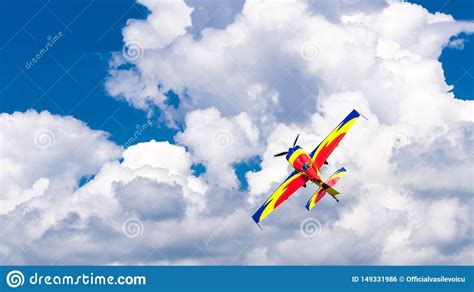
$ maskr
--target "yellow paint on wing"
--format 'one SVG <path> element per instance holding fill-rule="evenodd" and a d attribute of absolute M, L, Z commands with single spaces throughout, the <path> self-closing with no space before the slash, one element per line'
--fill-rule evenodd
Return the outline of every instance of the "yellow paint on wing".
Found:
<path fill-rule="evenodd" d="M 275 208 L 275 204 L 280 196 L 286 191 L 289 184 L 302 175 L 302 173 L 298 173 L 293 176 L 285 181 L 268 199 L 265 203 L 265 204 L 269 203 L 265 209 L 262 213 L 259 221 L 261 221 L 272 212 Z"/>
<path fill-rule="evenodd" d="M 359 117 L 357 117 L 350 120 L 346 123 L 340 128 L 339 127 L 340 125 L 337 126 L 322 142 L 317 149 L 312 158 L 313 163 L 314 162 L 322 149 L 326 149 L 324 148 L 333 141 L 341 134 L 347 133 L 353 125 L 358 118 Z"/>

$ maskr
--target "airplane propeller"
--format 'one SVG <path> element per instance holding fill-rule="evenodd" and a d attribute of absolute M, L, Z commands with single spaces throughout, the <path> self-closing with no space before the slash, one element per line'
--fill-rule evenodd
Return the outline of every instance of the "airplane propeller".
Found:
<path fill-rule="evenodd" d="M 288 154 L 288 151 L 283 151 L 285 152 L 281 152 L 274 155 L 274 157 L 277 157 L 282 156 Z M 299 137 L 299 135 L 298 133 L 295 139 L 292 147 L 295 147 Z"/>
<path fill-rule="evenodd" d="M 298 133 L 293 144 L 293 147 L 295 147 L 298 139 L 299 138 L 299 134 Z"/>
<path fill-rule="evenodd" d="M 281 152 L 279 153 L 274 155 L 274 157 L 277 157 L 282 156 L 288 154 L 288 151 L 283 151 L 285 152 Z"/>

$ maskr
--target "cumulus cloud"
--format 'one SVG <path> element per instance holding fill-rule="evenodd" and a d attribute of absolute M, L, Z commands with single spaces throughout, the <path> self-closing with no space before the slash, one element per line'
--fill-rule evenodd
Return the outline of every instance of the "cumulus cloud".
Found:
<path fill-rule="evenodd" d="M 64 117 L 53 115 L 46 111 L 39 113 L 35 111 L 28 111 L 24 113 L 17 112 L 10 114 L 4 113 L 0 115 L 0 134 L 1 146 L 0 159 L 2 167 L 0 168 L 1 186 L 1 205 L 0 214 L 8 213 L 17 205 L 28 201 L 33 197 L 42 195 L 48 189 L 74 188 L 82 176 L 89 175 L 97 172 L 104 163 L 119 157 L 121 149 L 113 143 L 108 140 L 108 134 L 104 132 L 91 130 L 83 123 L 71 117 Z"/>
<path fill-rule="evenodd" d="M 178 148 L 173 145 L 166 142 L 160 143 L 155 141 L 151 141 L 145 144 L 141 144 L 141 147 L 131 147 L 123 154 L 124 160 L 123 164 L 132 169 L 137 169 L 145 165 L 149 165 L 153 167 L 168 168 L 176 173 L 183 174 L 189 174 L 191 165 L 190 159 L 190 155 L 186 152 L 184 148 Z"/>
<path fill-rule="evenodd" d="M 0 252 L 7 262 L 23 263 L 35 260 L 42 264 L 54 261 L 52 250 L 61 243 L 76 247 L 59 255 L 75 263 L 226 264 L 472 264 L 472 112 L 473 102 L 455 99 L 438 58 L 443 48 L 450 46 L 450 38 L 462 32 L 471 33 L 474 29 L 473 23 L 454 20 L 451 16 L 440 13 L 432 14 L 419 5 L 394 1 L 355 5 L 348 1 L 285 1 L 279 2 L 247 1 L 231 22 L 197 29 L 197 15 L 187 3 L 159 4 L 143 1 L 152 14 L 145 20 L 131 20 L 124 29 L 124 42 L 137 41 L 143 51 L 139 58 L 128 58 L 121 53 L 114 54 L 106 87 L 110 94 L 150 113 L 158 107 L 169 126 L 184 125 L 176 137 L 177 145 L 153 141 L 132 146 L 123 153 L 122 163 L 107 155 L 118 147 L 96 136 L 98 132 L 83 128 L 85 141 L 92 141 L 85 153 L 102 157 L 88 166 L 69 167 L 52 157 L 60 167 L 54 170 L 30 170 L 34 177 L 26 181 L 19 179 L 28 170 L 11 168 L 12 184 L 7 186 L 10 203 L 0 218 L 7 236 L 0 246 Z M 369 119 L 358 121 L 322 170 L 325 177 L 342 165 L 349 171 L 336 187 L 342 192 L 340 204 L 327 199 L 309 213 L 303 208 L 314 188 L 301 189 L 263 222 L 264 232 L 257 229 L 249 217 L 291 170 L 284 159 L 273 158 L 273 154 L 288 149 L 297 132 L 301 134 L 301 145 L 310 152 L 353 107 Z M 262 157 L 261 170 L 246 173 L 250 192 L 238 191 L 234 165 L 255 155 Z M 46 199 L 58 178 L 63 181 L 63 173 L 69 173 L 71 182 L 86 174 L 95 174 L 94 178 L 80 188 L 54 189 L 65 198 L 54 205 Z M 40 162 L 50 159 L 42 147 L 51 143 L 42 139 L 35 158 Z M 1 127 L 2 133 L 15 146 L 23 138 Z M 27 163 L 31 157 L 21 157 L 12 150 L 3 159 Z M 197 178 L 190 169 L 194 163 L 203 163 L 207 171 Z M 171 90 L 181 97 L 177 108 L 169 105 L 167 93 Z M 18 222 L 29 223 L 21 235 L 14 227 Z M 19 246 L 29 239 L 33 243 L 17 252 Z M 99 145 L 112 148 L 101 152 Z M 56 136 L 53 147 L 60 147 Z M 177 23 L 167 24 L 174 17 Z"/>
<path fill-rule="evenodd" d="M 45 262 L 52 263 L 58 257 L 67 256 L 69 263 L 85 263 L 112 262 L 104 253 L 106 248 L 109 252 L 113 246 L 121 254 L 131 253 L 142 246 L 141 239 L 136 241 L 130 248 L 125 248 L 129 241 L 144 234 L 154 240 L 146 241 L 143 248 L 150 250 L 168 237 L 172 227 L 189 218 L 193 218 L 204 210 L 206 185 L 190 173 L 190 161 L 183 147 L 172 145 L 166 142 L 151 141 L 132 146 L 123 153 L 123 161 L 113 160 L 118 157 L 111 156 L 109 161 L 102 161 L 100 167 L 94 171 L 94 178 L 82 186 L 59 185 L 53 189 L 47 187 L 47 182 L 41 180 L 32 187 L 33 191 L 41 188 L 42 194 L 23 201 L 1 216 L 2 235 L 1 250 L 2 262 Z M 77 151 L 93 151 L 103 146 L 118 147 L 107 141 L 98 140 L 89 148 L 77 149 Z M 81 135 L 87 138 L 93 138 L 97 133 L 85 127 Z M 73 130 L 77 121 L 71 119 L 72 127 L 66 121 L 61 127 L 65 130 Z M 4 118 L 13 120 L 25 118 L 18 113 Z M 44 174 L 53 183 L 63 178 Z M 142 155 L 159 153 L 144 161 Z M 61 253 L 53 252 L 60 246 L 66 247 Z M 3 133 L 5 138 L 12 139 L 11 133 Z M 182 161 L 169 159 L 169 157 L 182 158 Z M 22 224 L 25 228 L 17 229 L 18 224 Z M 75 132 L 69 132 L 74 138 Z M 66 136 L 59 136 L 66 141 Z M 130 260 L 137 261 L 138 257 Z M 42 185 L 46 183 L 46 190 Z M 32 190 L 25 190 L 22 194 Z"/>
<path fill-rule="evenodd" d="M 185 4 L 184 1 L 157 1 L 143 0 L 139 2 L 151 11 L 146 20 L 133 19 L 129 21 L 123 31 L 124 39 L 125 43 L 137 43 L 141 45 L 143 49 L 160 49 L 165 47 L 171 43 L 175 38 L 186 33 L 186 28 L 191 25 L 191 15 L 192 9 Z"/>
<path fill-rule="evenodd" d="M 125 185 L 116 187 L 117 197 L 121 205 L 126 206 L 126 211 L 136 214 L 140 214 L 143 219 L 163 220 L 176 217 L 179 218 L 184 214 L 185 204 L 184 198 L 181 190 L 164 183 L 156 183 L 140 177 Z"/>
<path fill-rule="evenodd" d="M 227 118 L 221 116 L 220 112 L 215 108 L 210 108 L 203 110 L 197 110 L 187 114 L 185 122 L 187 126 L 184 132 L 178 134 L 177 141 L 189 146 L 197 162 L 202 162 L 206 167 L 206 176 L 210 182 L 220 186 L 226 187 L 237 188 L 238 184 L 236 175 L 233 172 L 233 164 L 249 158 L 254 155 L 258 149 L 259 141 L 259 131 L 252 123 L 250 119 L 246 113 L 242 113 L 236 116 Z"/>
<path fill-rule="evenodd" d="M 128 100 L 134 106 L 149 110 L 152 104 L 167 109 L 165 93 L 171 90 L 190 97 L 181 99 L 181 109 L 215 107 L 225 115 L 235 115 L 245 110 L 252 118 L 265 121 L 275 116 L 282 121 L 303 121 L 316 110 L 315 102 L 326 94 L 343 89 L 360 89 L 363 85 L 370 86 L 377 82 L 377 89 L 384 74 L 390 74 L 389 68 L 384 69 L 378 61 L 376 48 L 389 44 L 399 47 L 399 51 L 410 52 L 413 57 L 436 59 L 443 45 L 448 43 L 449 37 L 463 31 L 471 32 L 474 28 L 472 23 L 454 21 L 451 16 L 439 13 L 431 14 L 420 6 L 408 3 L 393 3 L 382 10 L 340 16 L 342 23 L 335 23 L 312 11 L 305 1 L 268 3 L 264 1 L 248 1 L 234 21 L 224 29 L 207 28 L 202 30 L 202 38 L 196 40 L 189 34 L 177 36 L 167 48 L 145 50 L 143 57 L 133 62 L 134 68 L 127 70 L 121 70 L 120 54 L 112 64 L 111 77 L 107 82 L 107 87 L 112 95 Z M 400 24 L 399 15 L 406 19 Z M 374 74 L 367 83 L 366 76 Z"/>

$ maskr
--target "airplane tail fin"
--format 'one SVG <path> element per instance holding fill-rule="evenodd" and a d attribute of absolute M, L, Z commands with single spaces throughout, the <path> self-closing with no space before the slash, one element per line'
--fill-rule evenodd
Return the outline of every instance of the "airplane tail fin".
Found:
<path fill-rule="evenodd" d="M 335 196 L 341 193 L 338 192 L 338 191 L 325 183 L 325 184 L 322 185 L 322 188 L 328 193 L 333 196 Z"/>
<path fill-rule="evenodd" d="M 337 191 L 333 187 L 342 176 L 346 173 L 346 169 L 343 167 L 339 169 L 326 181 L 327 182 L 322 183 L 320 187 L 316 192 L 309 200 L 306 205 L 306 209 L 310 210 L 315 206 L 317 202 L 323 198 L 326 194 L 327 193 L 332 196 L 338 201 L 335 196 L 339 194 L 341 194 Z"/>

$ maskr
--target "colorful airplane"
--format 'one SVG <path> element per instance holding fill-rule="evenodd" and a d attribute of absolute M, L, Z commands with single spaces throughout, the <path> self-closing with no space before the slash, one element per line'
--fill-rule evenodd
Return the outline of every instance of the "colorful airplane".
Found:
<path fill-rule="evenodd" d="M 306 187 L 306 183 L 310 181 L 317 185 L 319 188 L 306 204 L 306 209 L 311 210 L 328 192 L 338 203 L 339 201 L 336 197 L 339 193 L 333 187 L 342 176 L 346 173 L 346 169 L 343 167 L 338 170 L 328 179 L 324 181 L 321 175 L 320 170 L 323 165 L 327 163 L 327 159 L 331 154 L 358 118 L 363 115 L 354 110 L 309 154 L 296 144 L 300 135 L 298 134 L 292 146 L 289 150 L 273 155 L 276 157 L 286 155 L 286 158 L 294 170 L 288 177 L 255 213 L 252 217 L 257 224 L 271 213 L 301 187 Z"/>

